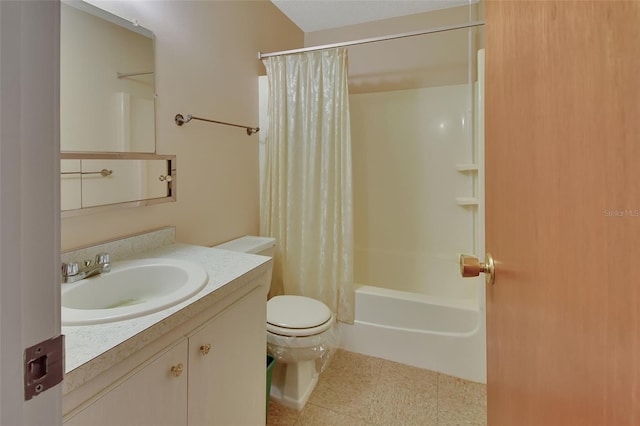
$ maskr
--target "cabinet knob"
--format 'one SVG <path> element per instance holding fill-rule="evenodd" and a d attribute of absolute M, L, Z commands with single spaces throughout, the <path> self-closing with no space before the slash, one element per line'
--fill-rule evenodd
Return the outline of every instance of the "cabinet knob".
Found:
<path fill-rule="evenodd" d="M 171 373 L 174 377 L 178 377 L 182 374 L 183 370 L 184 367 L 182 363 L 180 363 L 171 367 Z"/>
<path fill-rule="evenodd" d="M 208 355 L 210 351 L 211 347 L 211 344 L 200 345 L 200 351 L 203 356 Z"/>

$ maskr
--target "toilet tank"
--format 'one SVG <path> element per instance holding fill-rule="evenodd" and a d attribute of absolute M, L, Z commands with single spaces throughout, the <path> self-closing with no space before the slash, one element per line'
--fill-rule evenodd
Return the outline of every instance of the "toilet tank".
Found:
<path fill-rule="evenodd" d="M 273 257 L 275 250 L 275 238 L 267 237 L 249 236 L 245 236 L 240 238 L 232 240 L 214 247 L 216 248 L 260 255 Z"/>

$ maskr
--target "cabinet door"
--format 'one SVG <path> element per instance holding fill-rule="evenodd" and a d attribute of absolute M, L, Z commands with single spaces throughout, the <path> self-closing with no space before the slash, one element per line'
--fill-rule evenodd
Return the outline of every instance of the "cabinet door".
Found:
<path fill-rule="evenodd" d="M 187 419 L 187 368 L 188 342 L 184 340 L 172 348 L 141 368 L 76 415 L 64 422 L 64 426 L 156 426 L 160 425 L 173 426 L 186 425 Z M 172 370 L 172 366 L 178 368 L 182 364 L 182 374 Z"/>
<path fill-rule="evenodd" d="M 213 319 L 189 339 L 189 383 L 188 422 L 190 426 L 213 425 L 257 425 L 265 423 L 266 365 L 266 299 L 263 287 L 254 290 Z"/>

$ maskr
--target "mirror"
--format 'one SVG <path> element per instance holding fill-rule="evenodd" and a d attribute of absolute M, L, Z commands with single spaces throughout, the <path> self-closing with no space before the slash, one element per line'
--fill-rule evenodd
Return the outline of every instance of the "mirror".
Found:
<path fill-rule="evenodd" d="M 119 206 L 141 206 L 176 200 L 176 156 L 155 155 L 155 136 L 154 38 L 150 31 L 80 0 L 63 0 L 61 8 L 60 73 L 61 217 L 97 212 Z"/>
<path fill-rule="evenodd" d="M 81 213 L 96 212 L 114 206 L 141 206 L 176 201 L 176 179 L 177 169 L 175 156 L 150 154 L 72 153 L 61 153 L 61 203 L 62 217 L 74 216 Z"/>
<path fill-rule="evenodd" d="M 148 30 L 82 1 L 64 1 L 61 5 L 61 63 L 60 76 L 61 152 L 155 152 L 155 99 L 154 76 L 154 45 L 153 34 Z"/>

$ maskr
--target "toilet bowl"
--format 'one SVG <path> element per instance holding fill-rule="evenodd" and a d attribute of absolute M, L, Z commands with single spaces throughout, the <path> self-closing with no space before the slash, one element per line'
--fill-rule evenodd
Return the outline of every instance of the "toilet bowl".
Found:
<path fill-rule="evenodd" d="M 293 295 L 284 295 L 271 298 L 267 303 L 267 317 L 266 328 L 268 353 L 277 359 L 272 375 L 270 397 L 282 405 L 299 410 L 303 408 L 316 385 L 321 368 L 326 362 L 333 348 L 337 346 L 335 334 L 335 318 L 333 313 L 324 303 L 308 297 Z M 216 246 L 217 248 L 269 256 L 273 257 L 275 250 L 275 238 L 247 236 Z"/>
<path fill-rule="evenodd" d="M 274 296 L 267 304 L 267 351 L 278 360 L 272 378 L 271 397 L 283 405 L 300 410 L 304 407 L 317 383 L 321 365 L 328 355 L 331 347 L 335 346 L 334 339 L 334 315 L 324 303 L 307 297 L 291 295 Z"/>

